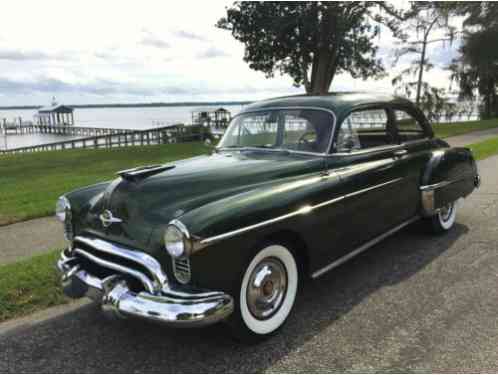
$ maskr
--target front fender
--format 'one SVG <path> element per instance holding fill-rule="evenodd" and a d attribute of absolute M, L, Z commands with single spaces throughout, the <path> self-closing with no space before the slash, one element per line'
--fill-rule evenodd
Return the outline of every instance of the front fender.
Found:
<path fill-rule="evenodd" d="M 190 211 L 179 219 L 189 228 L 190 232 L 199 238 L 202 243 L 207 244 L 248 231 L 259 230 L 263 227 L 270 226 L 280 222 L 289 221 L 303 215 L 307 214 L 316 206 L 339 195 L 339 192 L 334 193 L 334 187 L 340 183 L 340 177 L 335 173 L 324 175 L 315 172 L 295 179 L 259 187 L 212 202 Z"/>
<path fill-rule="evenodd" d="M 188 212 L 178 219 L 188 228 L 195 241 L 194 253 L 191 258 L 193 282 L 203 287 L 216 288 L 230 292 L 225 286 L 230 285 L 237 285 L 241 270 L 249 260 L 255 247 L 276 234 L 290 231 L 298 236 L 304 243 L 311 257 L 319 247 L 323 247 L 323 239 L 319 238 L 316 233 L 327 233 L 327 228 L 320 226 L 328 226 L 332 217 L 341 210 L 336 207 L 331 211 L 326 204 L 341 196 L 340 186 L 341 180 L 337 174 L 321 175 L 315 172 L 290 181 L 280 181 L 270 186 L 262 186 L 212 202 Z"/>

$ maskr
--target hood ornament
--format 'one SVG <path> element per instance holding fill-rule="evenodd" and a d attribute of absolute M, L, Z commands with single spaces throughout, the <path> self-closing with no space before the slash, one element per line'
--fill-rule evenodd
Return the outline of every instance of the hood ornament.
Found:
<path fill-rule="evenodd" d="M 112 212 L 110 210 L 106 210 L 99 216 L 101 223 L 102 221 L 102 225 L 106 228 L 115 223 L 121 223 L 122 221 L 122 219 L 117 218 L 113 216 Z"/>

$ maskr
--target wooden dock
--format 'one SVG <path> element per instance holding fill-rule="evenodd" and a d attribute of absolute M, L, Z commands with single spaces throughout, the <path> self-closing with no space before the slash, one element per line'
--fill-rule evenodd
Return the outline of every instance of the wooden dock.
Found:
<path fill-rule="evenodd" d="M 19 153 L 29 153 L 43 151 L 63 150 L 81 148 L 106 148 L 153 145 L 197 141 L 204 141 L 209 134 L 203 126 L 185 126 L 182 124 L 177 124 L 153 129 L 128 131 L 109 129 L 110 133 L 106 134 L 65 141 L 10 149 L 4 150 L 0 150 L 0 155 Z M 76 135 L 79 133 L 67 133 L 72 135 Z"/>
<path fill-rule="evenodd" d="M 50 125 L 28 124 L 10 124 L 4 123 L 0 128 L 0 134 L 16 135 L 31 134 L 49 134 L 75 136 L 93 136 L 113 134 L 118 134 L 134 132 L 134 130 L 107 128 L 86 127 L 76 126 L 56 126 Z"/>

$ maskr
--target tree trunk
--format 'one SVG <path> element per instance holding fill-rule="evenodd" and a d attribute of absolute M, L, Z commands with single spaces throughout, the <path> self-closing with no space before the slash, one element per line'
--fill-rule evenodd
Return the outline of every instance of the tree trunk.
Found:
<path fill-rule="evenodd" d="M 318 53 L 318 62 L 316 66 L 316 70 L 313 75 L 314 80 L 311 83 L 311 94 L 316 95 L 323 95 L 328 93 L 329 72 L 330 68 L 331 61 L 331 57 L 328 51 L 323 50 Z"/>
<path fill-rule="evenodd" d="M 337 69 L 336 63 L 337 59 L 337 42 L 329 40 L 332 30 L 337 24 L 336 16 L 332 7 L 330 7 L 322 14 L 322 18 L 320 26 L 321 30 L 320 34 L 321 38 L 314 57 L 312 66 L 310 86 L 310 90 L 309 94 L 316 95 L 324 95 L 328 93 L 330 85 Z M 329 48 L 331 43 L 334 48 Z"/>
<path fill-rule="evenodd" d="M 423 43 L 421 55 L 421 58 L 419 66 L 419 74 L 417 83 L 417 87 L 416 104 L 418 106 L 420 102 L 421 92 L 423 73 L 425 63 L 425 59 L 427 42 L 427 37 L 425 37 Z"/>

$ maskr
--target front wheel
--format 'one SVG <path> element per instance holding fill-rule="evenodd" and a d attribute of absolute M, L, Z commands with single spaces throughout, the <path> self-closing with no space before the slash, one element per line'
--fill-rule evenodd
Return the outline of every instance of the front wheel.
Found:
<path fill-rule="evenodd" d="M 457 208 L 455 202 L 454 202 L 447 205 L 440 209 L 438 213 L 428 219 L 431 228 L 434 233 L 443 233 L 451 229 L 455 223 L 456 213 Z"/>
<path fill-rule="evenodd" d="M 266 338 L 277 331 L 283 325 L 290 313 L 295 302 L 298 286 L 298 269 L 294 255 L 288 248 L 280 244 L 272 244 L 264 247 L 252 258 L 243 274 L 236 309 L 229 322 L 236 338 L 249 342 L 256 342 Z"/>

